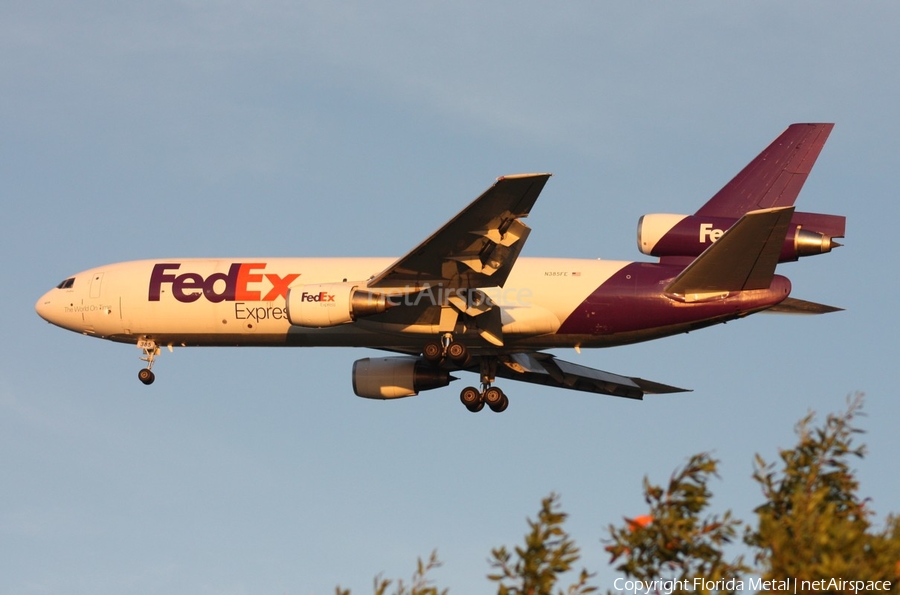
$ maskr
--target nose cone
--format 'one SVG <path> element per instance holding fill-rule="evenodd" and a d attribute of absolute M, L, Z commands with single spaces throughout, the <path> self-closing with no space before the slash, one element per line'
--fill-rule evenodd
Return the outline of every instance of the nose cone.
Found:
<path fill-rule="evenodd" d="M 54 305 L 53 294 L 55 290 L 51 290 L 43 295 L 35 304 L 35 310 L 39 316 L 50 323 L 59 324 L 58 319 L 55 315 L 55 310 Z"/>

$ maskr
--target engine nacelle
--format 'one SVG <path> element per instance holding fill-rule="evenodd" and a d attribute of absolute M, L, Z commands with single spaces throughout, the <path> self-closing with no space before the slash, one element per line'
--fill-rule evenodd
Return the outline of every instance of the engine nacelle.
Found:
<path fill-rule="evenodd" d="M 301 285 L 288 289 L 286 304 L 288 320 L 292 325 L 315 328 L 331 327 L 351 322 L 359 318 L 385 312 L 391 305 L 386 295 L 357 289 L 357 283 L 327 283 Z"/>
<path fill-rule="evenodd" d="M 352 380 L 354 393 L 360 397 L 374 399 L 390 399 L 416 396 L 420 391 L 429 390 L 446 386 L 454 379 L 447 371 L 432 367 L 415 357 L 400 356 L 394 357 L 364 358 L 353 363 Z"/>
<path fill-rule="evenodd" d="M 645 254 L 659 257 L 674 256 L 696 257 L 717 240 L 738 220 L 734 218 L 664 214 L 649 214 L 641 217 L 638 224 L 637 237 L 639 250 Z M 833 248 L 841 245 L 832 239 L 844 235 L 845 217 L 820 214 L 794 212 L 778 262 L 794 261 L 801 257 L 830 252 Z"/>

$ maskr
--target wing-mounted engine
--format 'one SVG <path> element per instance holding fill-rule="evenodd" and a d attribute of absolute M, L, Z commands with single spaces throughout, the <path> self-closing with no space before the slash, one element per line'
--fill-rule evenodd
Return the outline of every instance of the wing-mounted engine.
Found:
<path fill-rule="evenodd" d="M 638 224 L 637 237 L 639 250 L 644 254 L 660 257 L 696 257 L 717 240 L 739 220 L 734 218 L 664 214 L 649 214 L 641 217 Z M 795 212 L 790 222 L 778 262 L 796 261 L 801 257 L 826 253 L 841 245 L 833 239 L 844 237 L 846 217 L 841 216 Z"/>
<path fill-rule="evenodd" d="M 358 289 L 358 283 L 333 283 L 300 285 L 289 289 L 286 301 L 288 319 L 292 325 L 315 328 L 331 327 L 352 322 L 360 318 L 382 313 L 392 306 L 386 294 Z"/>
<path fill-rule="evenodd" d="M 394 357 L 364 358 L 353 363 L 352 380 L 354 393 L 360 397 L 374 399 L 390 399 L 414 396 L 423 391 L 447 386 L 455 378 L 446 371 L 429 365 L 415 357 L 400 356 Z"/>

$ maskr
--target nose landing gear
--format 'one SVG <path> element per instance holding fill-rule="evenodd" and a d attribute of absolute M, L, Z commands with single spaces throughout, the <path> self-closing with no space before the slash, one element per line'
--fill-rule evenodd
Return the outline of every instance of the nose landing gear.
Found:
<path fill-rule="evenodd" d="M 149 385 L 153 383 L 155 379 L 155 375 L 152 371 L 152 367 L 156 356 L 160 354 L 160 349 L 156 342 L 152 340 L 143 339 L 138 342 L 137 346 L 142 349 L 143 355 L 140 359 L 147 363 L 147 367 L 139 371 L 138 376 L 139 380 L 145 385 Z"/>

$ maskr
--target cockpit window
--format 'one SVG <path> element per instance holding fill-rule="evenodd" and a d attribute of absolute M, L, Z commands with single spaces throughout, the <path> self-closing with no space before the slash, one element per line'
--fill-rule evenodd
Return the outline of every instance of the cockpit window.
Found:
<path fill-rule="evenodd" d="M 57 286 L 58 289 L 68 289 L 73 287 L 75 279 L 74 277 L 67 279 L 63 281 L 58 285 Z"/>

